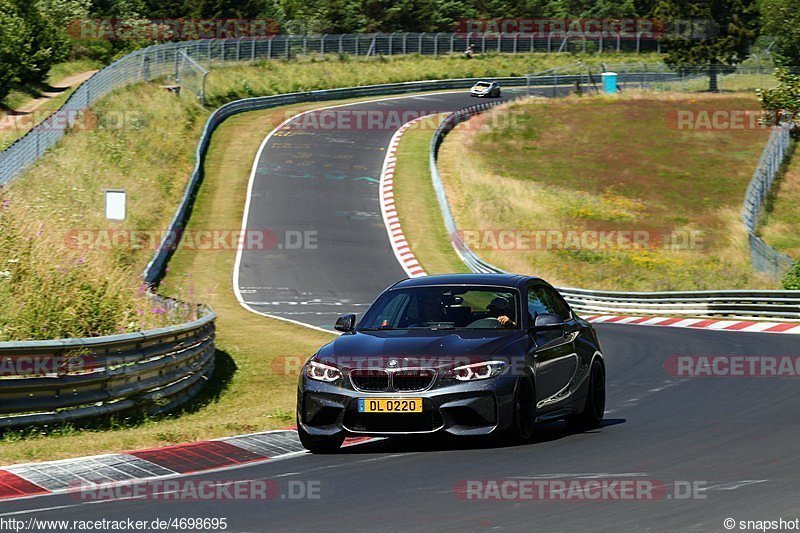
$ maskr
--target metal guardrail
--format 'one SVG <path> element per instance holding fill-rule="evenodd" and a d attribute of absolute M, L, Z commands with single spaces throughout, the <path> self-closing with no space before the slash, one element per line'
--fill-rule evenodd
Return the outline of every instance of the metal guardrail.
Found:
<path fill-rule="evenodd" d="M 243 99 L 228 103 L 216 109 L 206 122 L 195 155 L 195 166 L 186 188 L 183 199 L 170 224 L 165 236 L 143 274 L 144 280 L 151 285 L 157 284 L 163 275 L 167 264 L 179 241 L 189 215 L 193 201 L 202 178 L 205 155 L 208 149 L 211 136 L 218 125 L 227 118 L 238 113 L 301 103 L 327 101 L 363 97 L 411 93 L 417 92 L 468 88 L 478 81 L 488 79 L 497 81 L 504 86 L 526 86 L 530 94 L 532 87 L 540 88 L 553 86 L 555 91 L 563 93 L 565 88 L 584 78 L 579 75 L 556 75 L 513 77 L 469 78 L 418 81 L 292 93 Z M 646 78 L 641 73 L 631 72 L 620 75 L 620 80 L 632 83 Z M 498 102 L 480 104 L 477 108 L 484 109 Z M 441 136 L 434 136 L 435 140 Z"/>
<path fill-rule="evenodd" d="M 574 51 L 575 47 L 582 51 L 607 51 L 654 50 L 658 46 L 652 41 L 627 40 L 586 38 L 572 34 L 568 39 L 555 33 L 542 39 L 526 37 L 517 34 L 435 33 L 397 33 L 393 34 L 303 35 L 277 35 L 266 38 L 212 39 L 168 43 L 155 45 L 127 54 L 104 68 L 82 83 L 57 111 L 0 153 L 0 187 L 12 180 L 50 148 L 71 128 L 83 120 L 82 112 L 113 90 L 136 83 L 179 74 L 188 57 L 202 70 L 202 64 L 294 58 L 299 55 L 318 54 L 346 54 L 358 56 L 415 54 L 438 55 L 464 51 L 467 45 L 473 44 L 480 53 L 496 52 L 511 53 Z"/>
<path fill-rule="evenodd" d="M 170 226 L 156 252 L 144 272 L 144 279 L 149 285 L 157 284 L 163 275 L 168 262 L 177 245 L 190 213 L 192 204 L 203 175 L 203 168 L 211 137 L 217 126 L 227 118 L 238 113 L 265 109 L 301 103 L 340 100 L 351 98 L 412 93 L 425 91 L 469 88 L 480 78 L 463 78 L 434 81 L 421 81 L 292 93 L 273 96 L 258 97 L 239 100 L 223 105 L 214 111 L 205 124 L 196 152 L 195 165 L 182 201 L 171 222 Z M 497 79 L 507 86 L 525 86 L 529 81 L 525 76 L 514 78 L 491 78 Z"/>
<path fill-rule="evenodd" d="M 66 422 L 115 413 L 140 410 L 158 412 L 170 410 L 186 401 L 199 390 L 214 368 L 214 312 L 206 308 L 201 319 L 187 324 L 132 334 L 80 339 L 0 343 L 0 359 L 13 369 L 15 360 L 33 357 L 51 367 L 76 359 L 90 359 L 92 365 L 69 365 L 44 376 L 0 375 L 0 429 Z M 220 107 L 207 120 L 196 151 L 196 164 L 181 202 L 159 247 L 144 271 L 144 279 L 154 286 L 163 276 L 169 259 L 180 239 L 202 178 L 204 159 L 213 131 L 223 120 L 237 113 L 299 103 L 426 91 L 468 88 L 479 78 L 411 82 L 305 92 L 239 100 Z M 42 146 L 37 144 L 37 149 L 19 160 L 15 167 L 2 167 L 7 182 L 44 152 Z M 527 77 L 497 78 L 505 86 L 549 85 L 553 80 L 538 80 Z M 83 84 L 72 97 L 85 98 L 86 107 L 104 92 L 96 93 L 94 99 L 88 96 L 95 86 Z M 135 72 L 122 69 L 127 80 L 142 80 L 154 75 L 153 70 Z M 99 79 L 107 92 L 115 88 L 104 73 Z M 13 146 L 21 147 L 40 139 L 37 131 L 28 141 Z M 148 65 L 148 52 L 139 51 L 143 68 Z M 1 152 L 0 157 L 18 157 L 21 151 Z M 59 139 L 46 132 L 48 142 L 54 144 Z"/>
<path fill-rule="evenodd" d="M 216 313 L 207 308 L 199 308 L 200 318 L 189 323 L 141 332 L 101 337 L 38 341 L 0 342 L 0 365 L 4 370 L 0 375 L 0 430 L 4 429 L 67 422 L 116 413 L 145 412 L 150 414 L 168 411 L 186 402 L 201 388 L 214 370 L 215 356 L 214 338 Z M 167 305 L 183 305 L 170 300 Z"/>
<path fill-rule="evenodd" d="M 45 376 L 0 375 L 0 429 L 77 420 L 106 414 L 140 410 L 151 412 L 167 411 L 183 403 L 199 390 L 214 368 L 214 312 L 204 308 L 202 318 L 186 324 L 132 334 L 82 339 L 0 343 L 0 361 L 12 362 L 16 359 L 35 356 L 54 365 L 77 358 L 90 359 L 91 365 L 69 366 Z M 721 291 L 713 295 L 664 293 L 662 298 L 653 298 L 654 293 L 622 293 L 563 289 L 565 296 L 577 310 L 592 312 L 646 312 L 650 314 L 738 315 L 745 311 L 751 316 L 779 316 L 785 318 L 800 318 L 800 291 L 778 291 L 767 295 L 753 291 Z M 186 222 L 202 176 L 204 159 L 213 131 L 226 118 L 237 113 L 299 103 L 470 87 L 478 78 L 400 83 L 306 92 L 239 100 L 218 108 L 207 121 L 196 152 L 196 165 L 166 237 L 145 270 L 145 280 L 154 284 L 161 278 Z M 176 55 L 187 43 L 153 47 L 135 52 L 107 67 L 79 87 L 57 114 L 83 110 L 112 90 L 126 84 L 148 80 L 173 72 Z M 484 103 L 448 116 L 435 134 L 431 147 L 431 171 L 448 228 L 458 255 L 476 272 L 497 272 L 502 270 L 479 259 L 459 237 L 436 168 L 436 156 L 444 135 L 460 121 L 493 105 Z M 64 129 L 48 128 L 38 126 L 0 155 L 0 185 L 8 182 L 39 157 L 64 134 Z M 563 87 L 581 81 L 581 76 L 553 76 L 496 78 L 502 85 L 549 86 Z M 633 83 L 641 73 L 625 73 L 620 78 Z"/>
<path fill-rule="evenodd" d="M 791 140 L 791 128 L 789 124 L 782 124 L 773 129 L 756 169 L 747 189 L 743 205 L 742 220 L 747 230 L 752 264 L 755 269 L 772 277 L 778 279 L 793 267 L 793 261 L 791 257 L 774 249 L 758 236 L 756 231 L 762 207 L 770 192 L 773 183 L 779 172 L 788 151 Z"/>
<path fill-rule="evenodd" d="M 786 320 L 800 320 L 800 291 L 769 291 L 747 290 L 645 292 L 602 291 L 573 288 L 559 288 L 560 292 L 576 311 L 599 314 L 632 314 L 678 316 L 780 318 Z M 430 144 L 429 163 L 431 176 L 438 201 L 453 248 L 470 270 L 477 273 L 504 273 L 505 271 L 481 259 L 462 239 L 451 211 L 437 165 L 439 149 L 446 135 L 460 123 L 500 103 L 490 102 L 468 107 L 446 116 L 435 132 Z"/>

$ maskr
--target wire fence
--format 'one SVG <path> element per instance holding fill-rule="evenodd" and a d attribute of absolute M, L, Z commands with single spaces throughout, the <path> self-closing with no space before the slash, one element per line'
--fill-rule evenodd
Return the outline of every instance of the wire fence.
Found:
<path fill-rule="evenodd" d="M 186 93 L 197 97 L 201 103 L 205 101 L 205 82 L 212 65 L 233 62 L 294 58 L 298 55 L 343 53 L 359 56 L 414 54 L 440 55 L 459 52 L 471 44 L 478 53 L 499 52 L 509 53 L 578 51 L 597 52 L 658 50 L 647 47 L 658 43 L 638 39 L 634 41 L 576 36 L 549 36 L 544 39 L 516 34 L 404 34 L 274 36 L 264 39 L 212 39 L 161 44 L 138 50 L 115 61 L 81 84 L 60 108 L 0 154 L 0 186 L 10 182 L 60 140 L 66 132 L 83 120 L 83 112 L 112 91 L 135 83 L 173 77 Z M 565 86 L 573 86 L 579 91 L 597 91 L 600 71 L 617 71 L 620 90 L 637 89 L 655 91 L 695 91 L 707 88 L 709 67 L 697 67 L 673 69 L 658 63 L 610 63 L 593 68 L 579 63 L 526 76 L 529 94 L 536 88 L 551 86 L 553 95 L 562 94 Z M 760 271 L 776 276 L 785 271 L 791 260 L 773 250 L 749 229 L 754 266 Z M 734 68 L 724 67 L 717 72 L 722 87 L 728 81 L 750 76 L 757 87 L 764 87 L 771 73 L 772 65 L 759 64 Z M 746 204 L 759 209 L 774 177 L 772 159 L 765 155 L 754 179 L 756 196 L 749 189 Z M 512 78 L 497 78 L 501 83 Z"/>
<path fill-rule="evenodd" d="M 82 83 L 58 110 L 0 153 L 0 186 L 8 183 L 48 150 L 70 129 L 83 121 L 83 111 L 113 90 L 133 84 L 171 76 L 180 81 L 190 94 L 195 94 L 203 102 L 205 77 L 211 66 L 220 63 L 292 58 L 302 55 L 344 54 L 362 56 L 414 54 L 437 55 L 462 52 L 471 44 L 478 53 L 500 52 L 507 53 L 585 51 L 609 52 L 622 51 L 656 51 L 654 43 L 642 39 L 628 40 L 580 37 L 573 35 L 560 37 L 555 33 L 543 39 L 524 37 L 518 34 L 392 33 L 388 34 L 306 35 L 278 35 L 267 38 L 212 39 L 159 44 L 135 51 L 110 64 Z"/>
<path fill-rule="evenodd" d="M 770 193 L 774 181 L 780 171 L 789 149 L 791 141 L 791 128 L 789 124 L 783 124 L 773 129 L 746 192 L 743 205 L 742 220 L 748 233 L 751 261 L 754 269 L 776 279 L 781 277 L 794 266 L 792 258 L 775 250 L 757 235 L 758 221 L 764 205 Z"/>

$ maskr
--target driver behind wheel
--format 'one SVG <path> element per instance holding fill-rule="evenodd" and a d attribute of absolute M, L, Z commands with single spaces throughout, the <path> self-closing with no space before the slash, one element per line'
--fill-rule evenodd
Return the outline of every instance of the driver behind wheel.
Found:
<path fill-rule="evenodd" d="M 512 313 L 511 305 L 507 299 L 500 297 L 496 297 L 487 305 L 488 317 L 495 318 L 503 327 L 510 328 L 516 327 L 516 323 L 508 316 Z"/>

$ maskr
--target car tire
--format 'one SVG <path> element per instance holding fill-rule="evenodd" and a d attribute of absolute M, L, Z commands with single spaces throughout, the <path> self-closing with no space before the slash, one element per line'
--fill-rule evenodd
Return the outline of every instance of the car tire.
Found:
<path fill-rule="evenodd" d="M 298 423 L 297 432 L 302 445 L 313 454 L 329 454 L 334 453 L 339 450 L 344 440 L 344 435 L 342 434 L 332 437 L 313 436 L 309 434 L 303 429 L 302 425 Z"/>
<path fill-rule="evenodd" d="M 605 407 L 605 371 L 601 360 L 595 359 L 592 364 L 586 398 L 583 411 L 566 419 L 569 429 L 576 432 L 580 432 L 598 428 L 601 424 L 603 419 Z"/>
<path fill-rule="evenodd" d="M 506 442 L 514 444 L 529 442 L 533 437 L 535 432 L 536 406 L 536 397 L 532 379 L 526 375 L 518 379 L 515 387 L 513 412 L 512 421 L 504 436 Z"/>

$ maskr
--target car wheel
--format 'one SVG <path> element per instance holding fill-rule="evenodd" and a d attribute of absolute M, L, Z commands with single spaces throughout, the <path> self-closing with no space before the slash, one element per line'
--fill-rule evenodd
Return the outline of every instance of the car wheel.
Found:
<path fill-rule="evenodd" d="M 517 443 L 526 442 L 532 439 L 535 430 L 536 408 L 536 404 L 535 393 L 533 383 L 530 377 L 524 376 L 518 380 L 514 396 L 513 417 L 511 426 L 507 431 L 506 440 L 512 443 Z"/>
<path fill-rule="evenodd" d="M 339 450 L 344 440 L 344 434 L 333 437 L 312 436 L 305 431 L 299 423 L 297 429 L 300 442 L 303 446 L 313 454 L 328 454 L 333 453 Z"/>
<path fill-rule="evenodd" d="M 592 365 L 586 400 L 583 411 L 566 419 L 570 429 L 577 432 L 593 429 L 599 427 L 603 419 L 605 407 L 605 374 L 603 365 L 599 360 L 595 360 Z"/>

